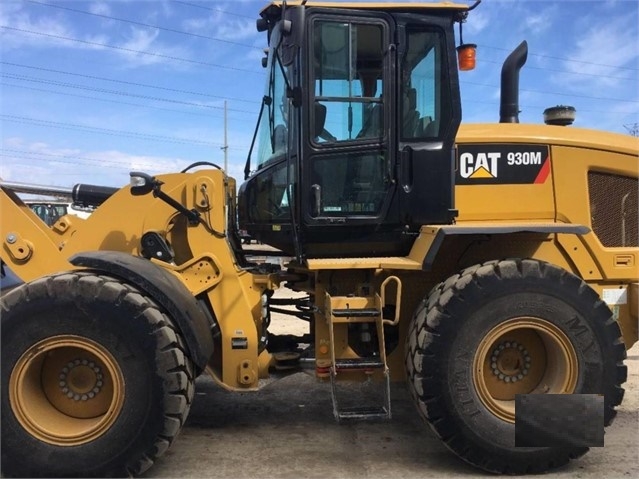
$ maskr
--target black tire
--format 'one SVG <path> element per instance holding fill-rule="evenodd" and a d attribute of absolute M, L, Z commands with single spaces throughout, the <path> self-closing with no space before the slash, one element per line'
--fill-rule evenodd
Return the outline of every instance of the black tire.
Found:
<path fill-rule="evenodd" d="M 141 474 L 169 447 L 186 419 L 194 394 L 192 362 L 187 355 L 183 340 L 170 319 L 153 300 L 132 286 L 106 276 L 83 272 L 75 272 L 41 278 L 11 291 L 1 298 L 2 373 L 1 378 L 2 435 L 1 440 L 2 474 L 6 477 L 83 477 L 127 476 Z"/>
<path fill-rule="evenodd" d="M 610 424 L 623 397 L 621 385 L 626 379 L 627 370 L 623 364 L 626 354 L 619 326 L 612 318 L 610 310 L 592 289 L 576 276 L 558 267 L 540 261 L 519 259 L 488 262 L 468 268 L 436 286 L 418 307 L 410 325 L 406 347 L 406 361 L 409 389 L 421 415 L 449 448 L 467 462 L 488 472 L 509 474 L 538 473 L 562 465 L 586 452 L 586 447 L 551 448 L 547 447 L 524 448 L 515 446 L 514 399 L 508 388 L 517 388 L 517 395 L 541 391 L 533 389 L 544 384 L 550 393 L 604 394 L 604 425 Z M 543 343 L 546 356 L 534 361 L 541 379 L 523 376 L 524 368 L 532 376 L 532 363 L 517 360 L 508 363 L 518 368 L 512 377 L 502 373 L 502 350 L 512 355 L 525 354 L 524 361 L 530 361 L 525 345 L 529 343 Z M 494 400 L 491 381 L 499 381 L 501 401 Z M 488 373 L 498 353 L 500 365 Z M 508 341 L 509 335 L 519 335 L 524 341 Z"/>

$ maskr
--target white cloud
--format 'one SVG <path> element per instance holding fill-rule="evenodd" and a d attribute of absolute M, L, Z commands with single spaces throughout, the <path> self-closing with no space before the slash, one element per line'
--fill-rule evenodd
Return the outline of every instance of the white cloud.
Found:
<path fill-rule="evenodd" d="M 158 37 L 159 35 L 159 30 L 134 27 L 131 27 L 129 36 L 125 41 L 118 45 L 120 47 L 132 50 L 145 51 L 149 50 L 151 46 Z"/>
<path fill-rule="evenodd" d="M 25 8 L 16 7 L 11 1 L 8 8 L 5 1 L 0 6 L 0 23 L 9 27 L 0 29 L 0 39 L 3 53 L 28 47 L 41 49 L 62 48 L 81 50 L 102 50 L 121 57 L 125 60 L 128 67 L 163 63 L 179 69 L 184 68 L 184 62 L 177 62 L 173 58 L 191 58 L 191 53 L 183 46 L 169 45 L 159 41 L 160 30 L 151 28 L 131 27 L 123 40 L 115 36 L 116 26 L 112 21 L 102 21 L 100 29 L 83 32 L 82 24 L 71 24 L 65 14 L 43 15 L 38 16 Z M 92 13 L 105 14 L 109 13 L 110 6 L 104 2 L 97 2 L 90 5 Z"/>
<path fill-rule="evenodd" d="M 522 26 L 529 34 L 538 35 L 547 31 L 552 25 L 557 18 L 557 14 L 559 9 L 557 4 L 537 12 L 528 12 L 525 16 Z"/>
<path fill-rule="evenodd" d="M 199 17 L 195 18 L 187 19 L 182 22 L 182 28 L 186 31 L 193 33 L 201 33 L 205 31 L 212 26 L 212 17 L 210 16 L 208 17 Z"/>
<path fill-rule="evenodd" d="M 464 23 L 463 30 L 470 35 L 477 34 L 481 32 L 490 25 L 492 19 L 488 11 L 475 10 L 471 12 L 467 23 Z"/>
<path fill-rule="evenodd" d="M 606 22 L 598 22 L 597 25 L 592 26 L 579 37 L 572 48 L 566 49 L 564 55 L 574 61 L 564 61 L 562 67 L 569 72 L 582 75 L 581 76 L 571 75 L 559 75 L 556 81 L 561 82 L 571 81 L 572 85 L 588 85 L 588 88 L 617 85 L 621 81 L 613 77 L 629 77 L 628 71 L 618 68 L 630 65 L 636 65 L 639 58 L 639 51 L 637 47 L 637 27 L 633 23 L 635 19 L 628 17 L 609 18 Z"/>
<path fill-rule="evenodd" d="M 0 177 L 7 181 L 25 182 L 38 185 L 70 187 L 79 182 L 109 186 L 121 186 L 128 181 L 128 171 L 140 170 L 155 174 L 180 170 L 191 161 L 181 158 L 131 154 L 121 150 L 96 150 L 92 151 L 73 148 L 59 148 L 43 142 L 30 142 L 18 137 L 3 139 L 3 146 L 1 150 Z"/>
<path fill-rule="evenodd" d="M 103 1 L 98 1 L 100 2 L 95 2 L 90 4 L 89 9 L 90 12 L 99 15 L 110 15 L 111 13 L 111 9 L 108 3 L 107 3 Z"/>
<path fill-rule="evenodd" d="M 237 41 L 247 39 L 254 39 L 258 34 L 260 38 L 264 38 L 263 34 L 258 33 L 255 26 L 255 21 L 247 19 L 227 19 L 227 21 L 219 22 L 217 30 L 214 36 L 221 39 Z"/>
<path fill-rule="evenodd" d="M 36 47 L 49 47 L 53 44 L 58 45 L 62 44 L 67 45 L 73 45 L 71 41 L 55 37 L 72 37 L 73 33 L 67 24 L 57 16 L 43 17 L 32 19 L 28 13 L 21 11 L 15 10 L 8 12 L 4 12 L 2 24 L 8 28 L 2 28 L 2 50 L 7 51 L 13 49 L 21 48 L 25 46 Z"/>

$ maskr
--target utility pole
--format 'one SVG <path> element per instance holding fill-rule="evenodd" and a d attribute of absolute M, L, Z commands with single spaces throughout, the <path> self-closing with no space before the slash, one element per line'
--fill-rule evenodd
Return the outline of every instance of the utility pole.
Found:
<path fill-rule="evenodd" d="M 224 104 L 224 146 L 221 148 L 224 152 L 224 170 L 227 175 L 228 175 L 228 153 L 227 130 L 227 102 L 225 99 Z"/>
<path fill-rule="evenodd" d="M 635 123 L 633 124 L 624 125 L 624 126 L 630 135 L 635 137 L 639 137 L 639 123 Z"/>

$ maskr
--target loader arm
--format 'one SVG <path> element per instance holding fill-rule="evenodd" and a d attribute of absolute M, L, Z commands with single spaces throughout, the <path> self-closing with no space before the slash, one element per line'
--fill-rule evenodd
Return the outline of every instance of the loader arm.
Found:
<path fill-rule="evenodd" d="M 68 262 L 66 256 L 61 252 L 60 237 L 50 228 L 11 190 L 4 188 L 0 188 L 0 210 L 3 218 L 0 224 L 0 232 L 2 240 L 2 248 L 0 252 L 0 258 L 21 280 L 27 282 L 44 275 L 58 271 L 68 271 L 76 268 Z"/>

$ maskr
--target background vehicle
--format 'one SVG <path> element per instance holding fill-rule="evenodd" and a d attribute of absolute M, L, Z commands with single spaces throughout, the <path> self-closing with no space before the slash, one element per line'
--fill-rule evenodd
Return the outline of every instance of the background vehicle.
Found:
<path fill-rule="evenodd" d="M 65 203 L 43 202 L 39 201 L 37 202 L 27 202 L 27 204 L 49 227 L 53 224 L 61 217 L 67 214 L 68 212 L 69 205 Z"/>
<path fill-rule="evenodd" d="M 205 370 L 224 388 L 248 392 L 311 359 L 318 377 L 328 379 L 337 420 L 391 418 L 389 380 L 406 380 L 419 412 L 449 448 L 469 463 L 493 473 L 544 472 L 586 452 L 585 447 L 519 449 L 514 445 L 516 394 L 603 394 L 605 425 L 610 423 L 623 396 L 625 350 L 638 340 L 637 144 L 625 136 L 547 125 L 517 125 L 517 75 L 527 56 L 524 43 L 503 64 L 502 124 L 462 126 L 453 26 L 465 20 L 470 7 L 456 4 L 303 3 L 287 5 L 273 2 L 262 11 L 258 27 L 269 34 L 268 85 L 257 126 L 257 164 L 247 161 L 246 181 L 239 189 L 236 212 L 236 182 L 215 166 L 154 177 L 132 172 L 131 185 L 114 192 L 76 188 L 74 200 L 98 207 L 85 222 L 65 216 L 47 229 L 9 187 L 1 187 L 2 260 L 25 284 L 2 294 L 2 465 L 5 475 L 140 474 L 169 447 L 186 419 L 193 397 L 193 379 Z M 295 316 L 310 325 L 303 337 L 269 334 L 270 314 L 283 305 L 271 295 L 281 285 L 309 296 L 292 302 Z M 285 269 L 251 263 L 240 244 L 239 229 L 295 258 Z M 378 380 L 379 404 L 340 394 L 341 380 Z"/>

